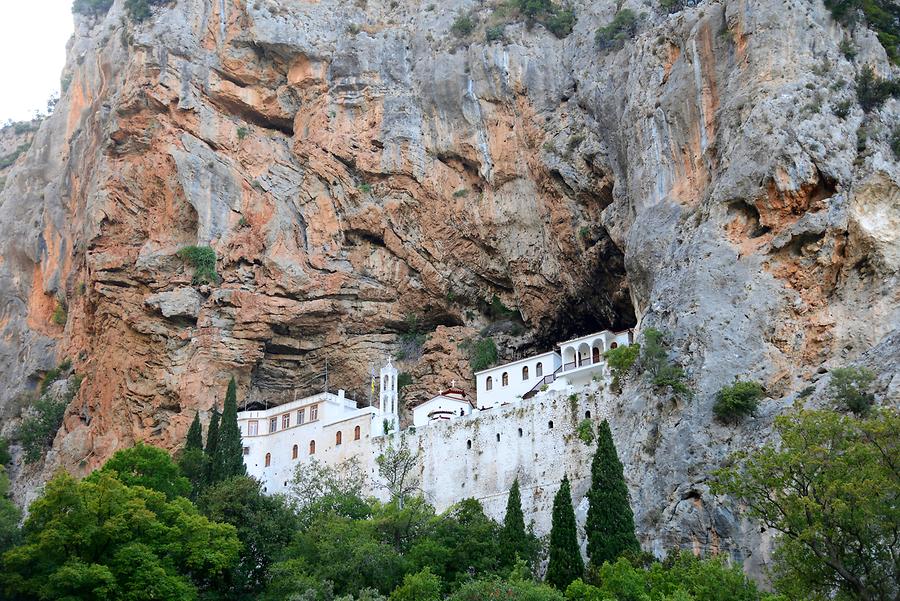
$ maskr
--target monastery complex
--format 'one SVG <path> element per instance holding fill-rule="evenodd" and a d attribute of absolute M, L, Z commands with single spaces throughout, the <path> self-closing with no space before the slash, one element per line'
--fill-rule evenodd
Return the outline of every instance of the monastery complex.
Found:
<path fill-rule="evenodd" d="M 426 499 L 440 512 L 465 497 L 479 498 L 489 516 L 502 517 L 508 490 L 514 478 L 519 476 L 526 515 L 531 515 L 538 535 L 549 531 L 551 500 L 565 471 L 571 477 L 576 500 L 586 490 L 592 449 L 575 435 L 578 425 L 583 419 L 598 420 L 608 417 L 610 396 L 606 391 L 609 375 L 603 352 L 633 342 L 633 331 L 604 331 L 560 343 L 558 349 L 477 372 L 474 397 L 454 384 L 414 408 L 406 428 L 400 428 L 398 371 L 389 360 L 380 370 L 376 405 L 360 407 L 340 390 L 336 394 L 325 392 L 267 409 L 238 412 L 248 474 L 260 480 L 268 493 L 286 492 L 298 465 L 314 460 L 332 467 L 354 457 L 368 475 L 368 493 L 382 498 L 375 460 L 386 448 L 402 437 L 419 458 L 419 486 Z"/>

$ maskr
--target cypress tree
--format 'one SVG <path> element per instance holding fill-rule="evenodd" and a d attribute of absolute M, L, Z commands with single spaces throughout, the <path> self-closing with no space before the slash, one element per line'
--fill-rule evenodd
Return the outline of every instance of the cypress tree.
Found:
<path fill-rule="evenodd" d="M 604 420 L 599 428 L 598 445 L 592 463 L 592 480 L 589 492 L 589 506 L 586 525 L 586 532 L 588 541 L 587 550 L 592 564 L 599 566 L 606 562 L 615 562 L 618 557 L 626 553 L 636 553 L 640 551 L 640 546 L 635 534 L 634 520 L 623 472 L 612 437 L 608 421 Z"/>
<path fill-rule="evenodd" d="M 205 473 L 204 484 L 208 485 L 218 481 L 216 476 L 218 469 L 216 465 L 217 453 L 217 449 L 219 441 L 219 429 L 220 415 L 217 408 L 214 407 L 208 430 L 205 451 Z"/>
<path fill-rule="evenodd" d="M 195 416 L 188 431 L 186 440 L 185 449 L 197 449 L 202 451 L 203 447 L 202 436 L 202 429 L 199 416 L 199 412 L 195 412 Z"/>
<path fill-rule="evenodd" d="M 206 464 L 202 438 L 202 429 L 199 417 L 199 412 L 196 412 L 194 419 L 188 431 L 185 446 L 178 455 L 178 464 L 183 474 L 190 480 L 192 487 L 191 498 L 194 499 L 202 487 L 205 476 Z"/>
<path fill-rule="evenodd" d="M 583 576 L 584 566 L 577 539 L 577 529 L 569 481 L 566 475 L 555 497 L 553 507 L 549 552 L 549 561 L 546 577 L 546 581 L 558 589 L 563 591 L 575 580 Z"/>
<path fill-rule="evenodd" d="M 225 480 L 233 477 L 246 475 L 246 470 L 243 460 L 243 450 L 240 430 L 237 422 L 236 393 L 236 383 L 233 376 L 228 385 L 219 430 L 219 438 L 214 461 L 216 468 L 214 475 L 217 481 Z"/>
<path fill-rule="evenodd" d="M 501 560 L 505 566 L 513 566 L 518 555 L 520 559 L 530 561 L 530 540 L 526 532 L 523 512 L 521 506 L 521 496 L 518 478 L 516 477 L 509 492 L 504 522 L 499 535 Z"/>

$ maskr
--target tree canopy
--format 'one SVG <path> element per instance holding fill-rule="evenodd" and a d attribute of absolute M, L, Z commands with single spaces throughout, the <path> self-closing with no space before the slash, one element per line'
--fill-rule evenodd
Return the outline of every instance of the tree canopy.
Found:
<path fill-rule="evenodd" d="M 188 479 L 182 475 L 179 468 L 165 451 L 139 442 L 133 447 L 116 452 L 101 469 L 91 475 L 88 479 L 97 479 L 102 473 L 115 472 L 118 480 L 128 486 L 142 486 L 165 494 L 167 499 L 187 496 L 192 488 Z"/>
<path fill-rule="evenodd" d="M 136 601 L 164 599 L 187 600 L 198 598 L 197 581 L 220 574 L 236 562 L 240 545 L 233 526 L 212 522 L 200 514 L 186 498 L 167 499 L 164 493 L 138 485 L 130 486 L 117 479 L 117 472 L 111 469 L 98 472 L 92 477 L 79 482 L 62 472 L 48 482 L 45 493 L 32 504 L 24 528 L 23 543 L 6 552 L 2 559 L 0 582 L 8 592 L 26 598 L 49 599 L 126 599 Z"/>
<path fill-rule="evenodd" d="M 897 542 L 900 536 L 900 415 L 896 409 L 873 410 L 868 417 L 862 418 L 830 411 L 798 409 L 775 419 L 775 429 L 781 441 L 780 447 L 770 443 L 755 451 L 736 453 L 734 466 L 717 473 L 716 491 L 732 494 L 747 502 L 750 515 L 779 533 L 775 555 L 775 585 L 790 597 L 814 600 L 838 599 L 887 600 L 897 599 L 900 594 L 900 579 Z"/>

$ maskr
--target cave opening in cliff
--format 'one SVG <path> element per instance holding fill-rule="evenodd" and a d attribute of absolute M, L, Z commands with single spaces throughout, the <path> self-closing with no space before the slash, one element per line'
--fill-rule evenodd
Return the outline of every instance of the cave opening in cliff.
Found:
<path fill-rule="evenodd" d="M 560 341 L 603 330 L 621 331 L 636 326 L 635 312 L 631 300 L 623 253 L 603 231 L 598 243 L 599 249 L 580 274 L 578 283 L 555 308 L 555 313 L 545 318 L 535 333 L 535 344 L 548 349 Z"/>

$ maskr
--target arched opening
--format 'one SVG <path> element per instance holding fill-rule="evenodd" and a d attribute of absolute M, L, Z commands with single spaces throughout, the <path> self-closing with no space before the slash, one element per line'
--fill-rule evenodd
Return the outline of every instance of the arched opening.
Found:
<path fill-rule="evenodd" d="M 298 458 L 299 448 L 298 450 L 298 445 L 294 444 L 292 448 L 292 459 L 296 460 Z"/>
<path fill-rule="evenodd" d="M 492 390 L 493 384 L 493 380 L 491 376 L 486 377 L 485 385 L 485 389 L 489 391 L 490 390 Z"/>
<path fill-rule="evenodd" d="M 342 433 L 341 431 L 337 431 L 335 435 L 335 445 L 338 446 L 342 444 Z"/>
<path fill-rule="evenodd" d="M 548 427 L 549 429 L 553 429 L 554 425 L 554 423 L 551 419 L 548 423 Z"/>
<path fill-rule="evenodd" d="M 585 419 L 591 419 L 591 412 L 592 411 L 589 410 L 585 411 Z"/>
<path fill-rule="evenodd" d="M 360 440 L 361 434 L 361 429 L 359 425 L 356 425 L 354 429 L 354 440 Z"/>
<path fill-rule="evenodd" d="M 576 359 L 576 353 L 574 347 L 568 346 L 563 351 L 563 371 L 570 370 L 575 368 L 577 364 Z"/>
<path fill-rule="evenodd" d="M 501 437 L 500 433 L 497 433 L 496 436 L 496 441 L 499 442 L 500 442 Z"/>
<path fill-rule="evenodd" d="M 518 428 L 518 433 L 519 437 L 523 437 L 523 430 L 522 428 Z"/>
<path fill-rule="evenodd" d="M 271 453 L 266 453 L 265 457 L 264 464 L 265 467 L 269 467 L 271 463 Z"/>
<path fill-rule="evenodd" d="M 579 345 L 578 354 L 578 366 L 589 365 L 591 354 L 590 348 L 587 343 L 583 343 Z"/>
<path fill-rule="evenodd" d="M 542 377 L 543 375 L 543 369 L 542 362 L 538 362 L 536 365 L 535 373 L 536 377 Z"/>
<path fill-rule="evenodd" d="M 508 372 L 504 372 L 502 375 L 501 380 L 502 386 L 504 387 L 508 386 L 509 382 L 509 377 Z"/>
<path fill-rule="evenodd" d="M 316 445 L 314 440 L 311 440 L 309 444 L 309 455 L 314 455 L 316 451 Z"/>
<path fill-rule="evenodd" d="M 618 347 L 618 343 L 614 341 L 610 344 L 610 349 L 614 349 Z"/>
<path fill-rule="evenodd" d="M 600 348 L 596 346 L 595 345 L 592 349 L 592 363 L 595 364 L 599 363 L 601 354 L 600 352 Z"/>
<path fill-rule="evenodd" d="M 472 447 L 472 442 L 471 440 L 467 440 L 466 444 L 468 449 L 470 450 Z"/>
<path fill-rule="evenodd" d="M 389 376 L 385 375 L 383 379 L 383 389 L 388 391 L 389 387 Z"/>
<path fill-rule="evenodd" d="M 528 366 L 524 366 L 522 369 L 522 381 L 527 381 L 529 378 L 529 370 Z"/>

